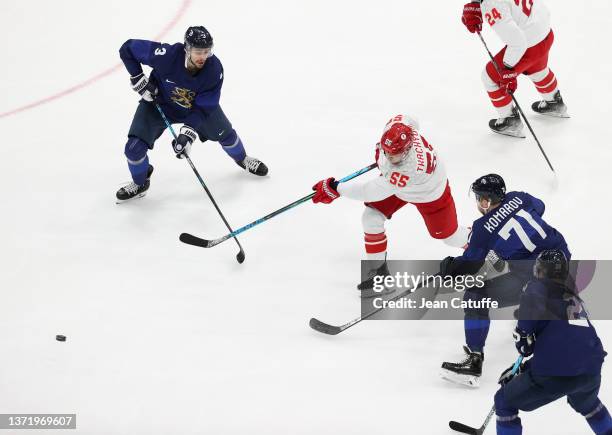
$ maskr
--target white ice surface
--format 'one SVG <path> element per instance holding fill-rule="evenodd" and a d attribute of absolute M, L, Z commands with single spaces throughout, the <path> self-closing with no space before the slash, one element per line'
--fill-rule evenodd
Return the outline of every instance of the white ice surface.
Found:
<path fill-rule="evenodd" d="M 358 316 L 359 303 L 355 289 L 362 253 L 361 204 L 341 199 L 329 207 L 305 204 L 242 235 L 247 261 L 238 266 L 232 240 L 207 251 L 179 243 L 181 231 L 215 238 L 227 232 L 186 163 L 173 157 L 166 132 L 149 156 L 156 169 L 147 198 L 117 207 L 113 192 L 129 178 L 122 147 L 138 99 L 130 89 L 127 72 L 121 70 L 89 87 L 40 107 L 1 119 L 0 176 L 0 413 L 78 413 L 78 434 L 449 434 L 449 418 L 479 425 L 488 411 L 498 373 L 516 357 L 510 337 L 511 321 L 492 324 L 482 388 L 470 390 L 447 384 L 436 375 L 441 361 L 458 357 L 463 338 L 462 322 L 366 322 L 337 337 L 322 336 L 307 327 L 311 315 L 339 324 Z M 341 177 L 369 163 L 383 125 L 390 116 L 405 111 L 420 118 L 422 131 L 446 162 L 461 222 L 468 224 L 477 214 L 467 194 L 470 181 L 487 172 L 501 172 L 511 189 L 525 190 L 547 201 L 546 219 L 564 233 L 576 258 L 610 259 L 609 129 L 612 62 L 600 50 L 609 44 L 612 4 L 606 0 L 576 2 L 549 0 L 557 38 L 550 58 L 572 118 L 564 121 L 527 114 L 559 174 L 559 189 L 552 189 L 551 175 L 531 138 L 521 140 L 492 135 L 485 124 L 494 113 L 480 84 L 480 72 L 488 58 L 477 38 L 467 33 L 460 22 L 461 1 L 229 1 L 195 1 L 165 40 L 179 41 L 187 25 L 204 24 L 211 30 L 226 73 L 221 103 L 251 153 L 270 165 L 270 177 L 259 180 L 242 172 L 214 142 L 194 145 L 192 158 L 233 226 L 241 226 L 306 194 L 314 182 L 326 176 Z M 58 92 L 118 63 L 118 47 L 128 38 L 153 38 L 177 11 L 181 2 L 38 0 L 0 3 L 1 74 L 0 113 Z M 417 210 L 406 208 L 388 226 L 390 256 L 396 259 L 439 258 L 457 253 L 429 238 Z M 589 434 L 585 420 L 561 401 L 523 416 L 525 434 Z M 523 77 L 517 95 L 527 113 L 538 94 Z M 605 345 L 612 349 L 612 322 L 595 322 Z M 602 401 L 612 404 L 609 363 L 603 373 Z M 483 33 L 493 50 L 501 47 L 490 31 Z M 67 343 L 54 341 L 55 334 L 66 334 Z"/>

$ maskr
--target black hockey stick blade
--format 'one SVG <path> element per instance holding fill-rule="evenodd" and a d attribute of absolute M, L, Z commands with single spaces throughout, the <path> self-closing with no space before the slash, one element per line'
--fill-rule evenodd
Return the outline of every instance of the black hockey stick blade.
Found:
<path fill-rule="evenodd" d="M 238 262 L 238 263 L 242 264 L 244 262 L 245 258 L 245 254 L 243 250 L 242 251 L 242 247 L 241 249 L 237 255 L 236 254 L 236 258 Z"/>
<path fill-rule="evenodd" d="M 322 322 L 315 318 L 311 318 L 309 322 L 310 327 L 315 330 L 322 333 L 329 335 L 336 335 L 342 332 L 342 328 L 337 326 L 330 325 Z"/>
<path fill-rule="evenodd" d="M 477 429 L 455 421 L 450 421 L 449 426 L 452 430 L 466 434 L 479 435 L 483 433 Z"/>
<path fill-rule="evenodd" d="M 187 244 L 204 248 L 209 248 L 209 241 L 192 235 L 188 233 L 181 233 L 179 239 L 182 242 Z M 243 262 L 244 260 L 244 253 L 241 251 L 238 255 L 242 254 Z"/>
<path fill-rule="evenodd" d="M 194 246 L 205 248 L 211 247 L 210 241 L 205 239 L 200 238 L 188 233 L 182 233 L 179 238 L 181 242 Z M 240 252 L 236 255 L 236 260 L 241 264 L 245 261 L 245 252 L 239 244 L 240 248 Z"/>

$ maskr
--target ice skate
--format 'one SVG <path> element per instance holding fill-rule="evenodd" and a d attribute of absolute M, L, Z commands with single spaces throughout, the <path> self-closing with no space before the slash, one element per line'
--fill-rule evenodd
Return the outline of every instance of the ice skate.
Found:
<path fill-rule="evenodd" d="M 517 111 L 516 108 L 513 107 L 511 116 L 496 119 L 489 120 L 489 126 L 493 132 L 504 135 L 515 137 L 524 138 L 525 136 L 523 132 L 523 124 Z"/>
<path fill-rule="evenodd" d="M 141 198 L 145 196 L 148 189 L 150 185 L 150 178 L 152 174 L 154 169 L 152 165 L 149 165 L 147 173 L 147 177 L 144 184 L 138 186 L 136 183 L 132 182 L 127 185 L 120 188 L 116 193 L 116 203 L 118 204 L 136 198 Z"/>
<path fill-rule="evenodd" d="M 475 388 L 479 386 L 480 378 L 482 374 L 482 367 L 484 359 L 484 354 L 480 352 L 472 352 L 467 346 L 462 347 L 466 355 L 465 359 L 457 363 L 447 362 L 442 363 L 441 377 L 446 380 L 455 383 Z"/>
<path fill-rule="evenodd" d="M 370 298 L 378 296 L 389 294 L 396 290 L 393 288 L 388 288 L 384 285 L 382 291 L 374 291 L 374 277 L 377 276 L 385 277 L 390 275 L 386 260 L 382 265 L 377 268 L 371 270 L 368 274 L 368 278 L 364 280 L 364 281 L 357 285 L 357 289 L 361 292 L 360 295 L 361 298 Z"/>
<path fill-rule="evenodd" d="M 263 176 L 267 175 L 268 171 L 268 167 L 262 162 L 258 159 L 247 155 L 241 162 L 237 162 L 237 164 L 248 172 L 255 175 L 259 176 Z"/>
<path fill-rule="evenodd" d="M 548 101 L 544 100 L 538 102 L 534 102 L 531 107 L 534 112 L 544 115 L 548 116 L 564 118 L 569 118 L 569 115 L 567 113 L 567 107 L 564 102 L 559 91 L 556 91 L 553 97 L 553 100 Z"/>

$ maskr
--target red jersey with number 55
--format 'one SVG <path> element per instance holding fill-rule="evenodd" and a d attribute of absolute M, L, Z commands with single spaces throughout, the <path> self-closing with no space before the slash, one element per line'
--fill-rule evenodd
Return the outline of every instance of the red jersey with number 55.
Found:
<path fill-rule="evenodd" d="M 483 0 L 481 6 L 483 20 L 489 24 L 507 46 L 503 61 L 508 67 L 513 67 L 520 61 L 527 49 L 536 45 L 546 38 L 550 31 L 550 12 L 543 0 Z"/>
<path fill-rule="evenodd" d="M 381 176 L 362 184 L 352 183 L 343 183 L 338 185 L 338 192 L 343 196 L 366 202 L 374 202 L 382 200 L 394 195 L 407 202 L 416 203 L 425 203 L 437 200 L 443 193 L 447 184 L 447 176 L 443 165 L 434 149 L 418 131 L 418 122 L 405 115 L 399 115 L 393 119 L 401 117 L 401 122 L 410 126 L 413 130 L 412 146 L 401 163 L 395 164 L 390 162 L 377 143 L 378 165 L 381 172 Z"/>

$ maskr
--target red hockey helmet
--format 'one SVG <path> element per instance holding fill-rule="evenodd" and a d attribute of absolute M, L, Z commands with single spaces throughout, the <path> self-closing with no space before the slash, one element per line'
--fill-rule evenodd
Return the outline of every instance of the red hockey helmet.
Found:
<path fill-rule="evenodd" d="M 380 142 L 384 152 L 389 155 L 396 155 L 406 153 L 410 149 L 412 145 L 413 131 L 411 127 L 400 122 L 393 123 L 388 123 Z"/>

